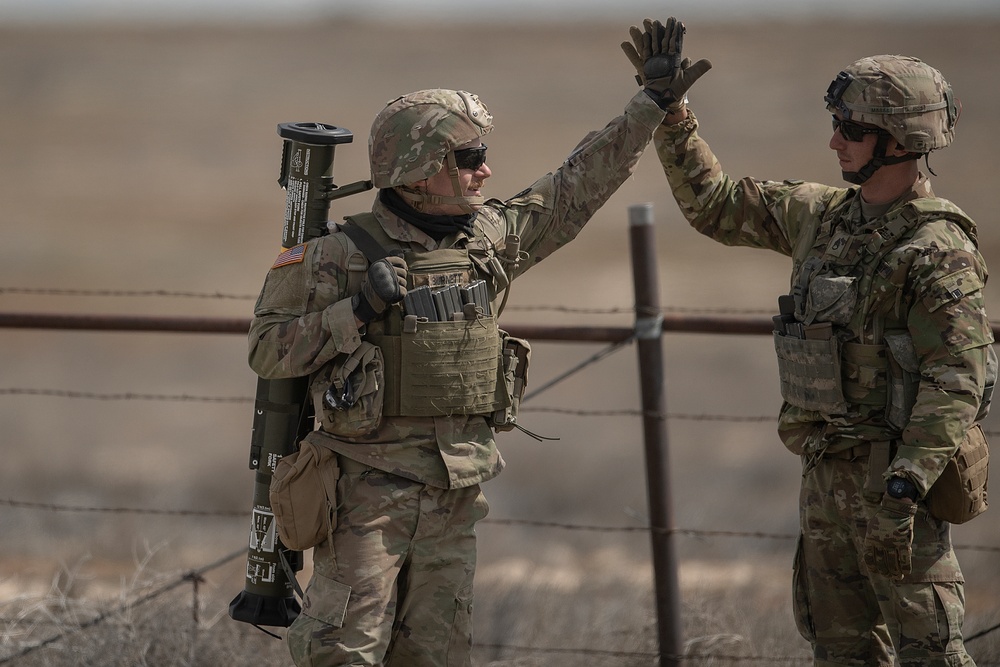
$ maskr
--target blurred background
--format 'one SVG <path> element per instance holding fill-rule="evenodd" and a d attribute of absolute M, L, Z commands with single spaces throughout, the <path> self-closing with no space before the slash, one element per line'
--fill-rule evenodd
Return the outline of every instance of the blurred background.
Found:
<path fill-rule="evenodd" d="M 335 181 L 344 184 L 367 177 L 367 134 L 373 117 L 392 97 L 429 86 L 466 89 L 478 93 L 495 115 L 486 196 L 510 197 L 559 164 L 583 136 L 618 115 L 637 88 L 620 46 L 630 24 L 674 14 L 687 23 L 685 55 L 715 64 L 689 94 L 704 135 L 731 176 L 841 182 L 822 96 L 839 69 L 867 54 L 898 53 L 920 57 L 942 71 L 964 104 L 955 145 L 930 157 L 933 188 L 977 220 L 986 261 L 1000 256 L 995 214 L 1000 5 L 991 1 L 771 2 L 573 2 L 469 4 L 451 0 L 338 2 L 0 0 L 0 312 L 246 317 L 280 244 L 285 195 L 276 183 L 281 159 L 277 123 L 315 121 L 349 128 L 356 139 L 336 152 Z M 246 544 L 253 477 L 247 465 L 255 377 L 245 363 L 246 341 L 239 335 L 72 332 L 2 329 L 0 496 L 0 657 L 47 635 L 24 611 L 53 608 L 49 600 L 125 600 L 136 590 L 208 563 Z M 521 654 L 509 645 L 656 652 L 648 535 L 639 529 L 648 522 L 641 422 L 627 413 L 640 407 L 634 346 L 610 355 L 531 400 L 520 420 L 528 429 L 560 440 L 538 443 L 517 431 L 499 436 L 508 470 L 485 486 L 493 521 L 482 524 L 476 624 L 481 664 L 650 664 L 643 656 Z M 799 463 L 776 439 L 772 418 L 780 403 L 770 339 L 763 336 L 668 334 L 664 337 L 673 509 L 681 530 L 752 533 L 758 537 L 679 536 L 685 635 L 691 652 L 808 656 L 790 613 L 790 566 L 797 524 Z M 662 303 L 668 311 L 766 316 L 787 285 L 790 262 L 778 255 L 719 246 L 693 232 L 680 217 L 652 150 L 577 240 L 515 283 L 502 324 L 632 325 L 627 207 L 653 204 Z M 202 589 L 191 652 L 149 664 L 213 664 L 212 646 L 225 646 L 233 664 L 288 664 L 282 644 L 228 619 L 225 605 L 242 589 L 243 563 L 238 559 L 213 572 Z M 969 584 L 967 634 L 997 623 L 997 550 L 959 550 Z M 535 343 L 530 384 L 537 387 L 602 350 L 603 344 Z M 955 530 L 956 544 L 1000 548 L 997 510 Z M 58 662 L 91 640 L 78 635 L 23 660 Z M 370 193 L 334 202 L 333 219 L 369 208 Z M 987 638 L 969 646 L 979 661 L 987 657 Z M 169 513 L 82 511 L 78 508 L 161 510 Z M 569 527 L 544 529 L 523 521 L 549 521 Z M 991 312 L 1000 312 L 993 286 L 987 289 Z M 157 647 L 156 631 L 136 643 Z M 47 511 L 31 502 L 78 509 Z M 174 598 L 167 610 L 192 603 Z"/>

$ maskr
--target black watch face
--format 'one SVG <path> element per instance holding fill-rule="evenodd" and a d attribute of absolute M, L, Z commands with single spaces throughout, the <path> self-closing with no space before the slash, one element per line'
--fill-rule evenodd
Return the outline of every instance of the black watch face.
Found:
<path fill-rule="evenodd" d="M 895 498 L 901 498 L 910 491 L 911 484 L 908 481 L 901 477 L 894 477 L 888 484 L 887 489 L 890 495 Z"/>

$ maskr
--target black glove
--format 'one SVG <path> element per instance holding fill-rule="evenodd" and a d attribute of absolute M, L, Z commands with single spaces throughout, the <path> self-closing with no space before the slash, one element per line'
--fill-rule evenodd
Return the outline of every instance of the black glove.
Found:
<path fill-rule="evenodd" d="M 706 58 L 693 63 L 688 58 L 682 58 L 683 37 L 685 32 L 684 24 L 670 16 L 665 25 L 647 18 L 643 23 L 644 31 L 633 25 L 630 29 L 631 42 L 622 42 L 621 47 L 637 71 L 636 78 L 650 96 L 665 110 L 675 113 L 684 108 L 686 91 L 713 65 Z"/>
<path fill-rule="evenodd" d="M 407 292 L 406 287 L 408 270 L 405 260 L 399 256 L 390 256 L 371 263 L 363 280 L 360 292 L 352 298 L 352 308 L 357 318 L 366 324 L 384 313 L 389 306 L 402 300 Z"/>

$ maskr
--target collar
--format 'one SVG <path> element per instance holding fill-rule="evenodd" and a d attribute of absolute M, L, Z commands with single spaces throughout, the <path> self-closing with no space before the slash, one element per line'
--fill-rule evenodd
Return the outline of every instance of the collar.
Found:
<path fill-rule="evenodd" d="M 439 242 L 447 236 L 458 232 L 472 233 L 476 213 L 457 215 L 438 215 L 419 212 L 407 203 L 393 187 L 379 190 L 378 198 L 385 206 L 397 216 L 424 232 Z"/>
<path fill-rule="evenodd" d="M 384 204 L 380 197 L 376 197 L 372 206 L 372 212 L 387 235 L 391 238 L 404 244 L 415 244 L 426 250 L 433 250 L 461 245 L 472 235 L 461 232 L 454 233 L 438 240 L 404 219 Z"/>

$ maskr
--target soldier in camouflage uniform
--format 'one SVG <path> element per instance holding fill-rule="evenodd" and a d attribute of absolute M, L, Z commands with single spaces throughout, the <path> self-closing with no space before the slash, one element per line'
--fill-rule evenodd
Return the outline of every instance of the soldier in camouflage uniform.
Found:
<path fill-rule="evenodd" d="M 723 244 L 769 249 L 792 258 L 791 293 L 782 298 L 775 338 L 783 400 L 778 429 L 784 444 L 804 461 L 800 503 L 801 531 L 794 568 L 794 603 L 799 632 L 813 645 L 815 665 L 974 665 L 963 645 L 964 587 L 947 523 L 928 513 L 925 497 L 965 437 L 982 437 L 978 425 L 993 337 L 984 309 L 985 264 L 977 248 L 976 225 L 956 205 L 934 196 L 927 178 L 918 171 L 917 159 L 952 142 L 959 108 L 941 73 L 916 59 L 897 55 L 863 58 L 840 72 L 824 98 L 834 121 L 829 147 L 836 152 L 847 188 L 795 181 L 777 182 L 729 178 L 697 131 L 698 121 L 686 105 L 691 63 L 679 57 L 683 26 L 672 19 L 632 28 L 632 41 L 622 45 L 642 77 L 657 69 L 674 101 L 653 140 L 670 186 L 682 212 L 696 230 Z"/>
<path fill-rule="evenodd" d="M 560 166 L 508 200 L 482 198 L 481 187 L 491 175 L 482 138 L 493 129 L 491 113 L 475 94 L 435 88 L 393 99 L 375 118 L 369 142 L 372 177 L 378 193 L 370 213 L 350 217 L 330 233 L 283 254 L 268 275 L 256 306 L 250 334 L 249 365 L 265 379 L 311 375 L 311 392 L 321 424 L 305 440 L 334 451 L 340 475 L 331 537 L 314 548 L 314 574 L 305 593 L 302 612 L 288 630 L 289 647 L 297 665 L 391 665 L 409 667 L 471 664 L 472 590 L 476 553 L 474 526 L 489 510 L 479 485 L 500 473 L 504 465 L 492 431 L 511 429 L 515 361 L 526 364 L 526 356 L 503 355 L 510 342 L 495 324 L 508 283 L 573 239 L 633 170 L 664 116 L 658 97 L 640 91 L 604 129 L 589 134 Z M 452 321 L 427 321 L 407 311 L 418 287 L 466 286 L 484 280 L 489 299 L 465 306 Z"/>

